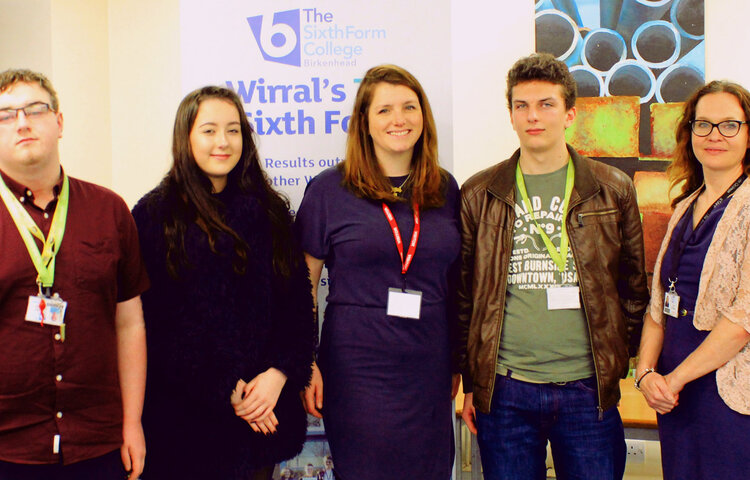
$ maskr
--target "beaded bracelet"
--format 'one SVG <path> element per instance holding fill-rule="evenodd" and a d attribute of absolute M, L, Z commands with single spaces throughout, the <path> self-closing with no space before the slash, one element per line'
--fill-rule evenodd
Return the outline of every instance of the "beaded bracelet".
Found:
<path fill-rule="evenodd" d="M 634 385 L 635 383 L 635 388 L 640 391 L 640 385 L 644 377 L 649 374 L 655 372 L 655 368 L 648 368 L 641 374 L 639 378 L 635 380 Z"/>

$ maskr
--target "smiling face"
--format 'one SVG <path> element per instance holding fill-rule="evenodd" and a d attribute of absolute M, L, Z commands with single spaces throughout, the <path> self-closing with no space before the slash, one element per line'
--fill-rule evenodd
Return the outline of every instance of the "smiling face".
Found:
<path fill-rule="evenodd" d="M 63 123 L 62 114 L 51 111 L 32 117 L 27 117 L 23 112 L 19 112 L 16 118 L 9 123 L 0 125 L 0 168 L 12 176 L 29 168 L 37 169 L 59 163 L 58 139 L 62 137 Z M 37 102 L 51 104 L 50 94 L 39 85 L 27 83 L 16 83 L 0 93 L 0 109 L 13 108 L 21 108 Z"/>
<path fill-rule="evenodd" d="M 575 107 L 566 110 L 562 86 L 544 81 L 527 81 L 515 85 L 512 89 L 510 118 L 512 125 L 518 136 L 522 151 L 526 151 L 535 155 L 541 155 L 565 148 L 565 129 L 573 123 L 576 114 Z"/>
<path fill-rule="evenodd" d="M 743 169 L 742 161 L 750 144 L 750 137 L 747 124 L 743 124 L 736 136 L 727 138 L 721 135 L 715 126 L 709 136 L 701 137 L 691 133 L 691 141 L 694 154 L 703 167 L 704 173 L 725 173 L 739 176 Z M 695 120 L 703 120 L 713 123 L 717 123 L 727 120 L 747 121 L 745 115 L 738 99 L 732 94 L 725 92 L 705 94 L 697 101 Z"/>
<path fill-rule="evenodd" d="M 401 158 L 406 157 L 410 160 L 416 143 L 422 135 L 423 127 L 423 115 L 417 94 L 408 87 L 383 82 L 376 84 L 368 112 L 369 133 L 372 139 L 376 157 L 379 162 L 393 158 Z"/>
<path fill-rule="evenodd" d="M 239 113 L 234 104 L 226 100 L 215 98 L 209 98 L 200 103 L 196 118 L 190 133 L 190 146 L 197 165 L 209 179 L 213 185 L 214 192 L 220 192 L 225 188 L 228 174 L 237 164 L 241 156 L 243 144 L 241 130 Z"/>

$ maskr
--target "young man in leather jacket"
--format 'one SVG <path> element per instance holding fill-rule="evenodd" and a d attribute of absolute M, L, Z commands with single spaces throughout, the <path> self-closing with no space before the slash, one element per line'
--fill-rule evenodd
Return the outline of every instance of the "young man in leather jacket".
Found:
<path fill-rule="evenodd" d="M 623 171 L 579 155 L 565 140 L 565 129 L 575 121 L 576 85 L 566 66 L 548 54 L 535 54 L 517 61 L 507 76 L 507 95 L 511 121 L 521 147 L 507 160 L 474 175 L 462 186 L 462 265 L 459 292 L 459 327 L 465 398 L 463 417 L 471 431 L 478 434 L 485 479 L 545 478 L 546 443 L 549 439 L 558 478 L 622 479 L 626 457 L 623 426 L 617 409 L 620 378 L 627 374 L 629 355 L 635 355 L 648 296 L 642 228 L 633 183 Z"/>

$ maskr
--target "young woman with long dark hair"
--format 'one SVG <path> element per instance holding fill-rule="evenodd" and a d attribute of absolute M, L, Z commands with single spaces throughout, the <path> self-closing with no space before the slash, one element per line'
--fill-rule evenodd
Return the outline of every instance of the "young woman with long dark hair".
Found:
<path fill-rule="evenodd" d="M 314 333 L 309 279 L 302 253 L 291 236 L 291 218 L 287 201 L 272 188 L 260 165 L 251 127 L 236 93 L 221 87 L 204 87 L 187 95 L 178 108 L 173 135 L 173 166 L 160 184 L 140 200 L 133 211 L 152 288 L 143 295 L 149 357 L 144 422 L 149 459 L 143 478 L 165 478 L 270 479 L 274 464 L 300 452 L 306 433 L 306 416 L 297 394 L 308 382 L 313 353 Z"/>

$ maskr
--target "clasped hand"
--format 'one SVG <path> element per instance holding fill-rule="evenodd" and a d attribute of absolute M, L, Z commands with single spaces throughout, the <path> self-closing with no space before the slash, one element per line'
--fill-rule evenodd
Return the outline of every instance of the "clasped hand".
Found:
<path fill-rule="evenodd" d="M 253 430 L 264 434 L 275 433 L 278 422 L 273 410 L 276 405 L 282 389 L 287 379 L 286 375 L 276 368 L 270 368 L 264 372 L 258 375 L 247 383 L 239 379 L 230 399 L 236 415 L 247 421 Z"/>
<path fill-rule="evenodd" d="M 679 393 L 684 386 L 678 383 L 673 374 L 663 376 L 655 372 L 644 377 L 641 382 L 640 387 L 641 391 L 650 407 L 660 414 L 665 414 L 670 412 L 674 407 L 678 405 Z"/>

